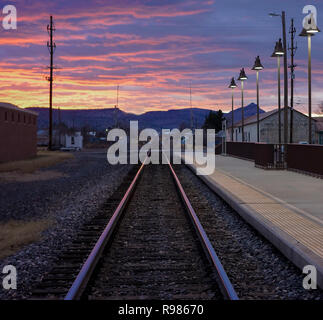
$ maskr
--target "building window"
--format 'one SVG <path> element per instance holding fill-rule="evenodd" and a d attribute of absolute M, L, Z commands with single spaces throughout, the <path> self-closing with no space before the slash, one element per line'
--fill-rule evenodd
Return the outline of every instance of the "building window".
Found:
<path fill-rule="evenodd" d="M 75 140 L 73 135 L 71 138 L 71 144 L 74 145 L 75 144 Z"/>
<path fill-rule="evenodd" d="M 239 127 L 239 134 L 241 131 L 241 127 Z"/>

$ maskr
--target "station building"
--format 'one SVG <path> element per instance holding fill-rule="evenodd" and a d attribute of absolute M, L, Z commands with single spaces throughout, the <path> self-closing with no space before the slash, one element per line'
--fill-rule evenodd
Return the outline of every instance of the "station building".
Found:
<path fill-rule="evenodd" d="M 323 145 L 323 117 L 321 116 L 322 117 L 317 117 L 315 118 L 316 122 L 316 138 L 317 144 Z"/>
<path fill-rule="evenodd" d="M 259 114 L 260 142 L 272 144 L 277 144 L 279 141 L 278 116 L 279 114 L 278 109 Z M 309 128 L 308 123 L 308 116 L 294 109 L 293 114 L 293 143 L 300 143 L 308 141 L 308 132 Z M 257 116 L 255 115 L 249 117 L 244 120 L 244 142 L 257 142 Z M 242 122 L 240 121 L 233 125 L 233 142 L 242 142 Z M 316 134 L 316 120 L 312 117 L 312 135 L 313 139 L 312 144 L 317 143 Z M 281 112 L 281 139 L 284 140 L 284 129 L 283 125 L 284 121 L 284 111 L 282 107 Z M 289 142 L 290 128 L 290 117 L 291 113 L 289 107 L 288 112 L 288 140 Z M 227 132 L 227 138 L 229 142 L 231 139 L 231 133 L 232 129 L 229 123 L 228 125 Z"/>
<path fill-rule="evenodd" d="M 4 162 L 22 160 L 36 156 L 37 150 L 37 113 L 20 108 L 12 104 L 0 102 L 0 162 Z"/>

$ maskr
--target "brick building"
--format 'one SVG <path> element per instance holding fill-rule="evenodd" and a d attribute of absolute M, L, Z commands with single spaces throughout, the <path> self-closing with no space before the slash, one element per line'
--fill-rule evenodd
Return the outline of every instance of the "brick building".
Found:
<path fill-rule="evenodd" d="M 4 162 L 27 159 L 36 155 L 37 151 L 37 113 L 16 107 L 18 106 L 7 103 L 0 102 L 0 162 Z"/>

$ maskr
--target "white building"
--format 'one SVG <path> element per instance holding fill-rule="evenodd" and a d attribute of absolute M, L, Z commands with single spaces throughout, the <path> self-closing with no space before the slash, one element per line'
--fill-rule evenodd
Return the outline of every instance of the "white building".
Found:
<path fill-rule="evenodd" d="M 66 148 L 78 149 L 82 149 L 83 147 L 83 135 L 82 137 L 81 132 L 78 131 L 78 132 L 71 133 L 63 135 L 62 134 L 61 142 L 62 146 Z"/>
<path fill-rule="evenodd" d="M 259 118 L 259 126 L 260 142 L 267 143 L 279 143 L 278 116 L 278 109 L 263 113 L 260 113 Z M 298 111 L 294 110 L 293 113 L 293 142 L 298 143 L 308 140 L 308 116 L 305 115 Z M 255 115 L 244 119 L 244 142 L 257 142 L 257 115 Z M 240 121 L 234 124 L 233 131 L 233 142 L 242 142 L 242 122 Z M 284 111 L 282 107 L 281 112 L 281 141 L 284 142 Z M 227 129 L 226 131 L 227 141 L 231 141 L 231 135 L 232 129 L 230 123 L 227 123 Z M 316 120 L 312 119 L 312 131 L 313 143 L 315 143 L 315 127 Z M 289 143 L 290 131 L 290 108 L 288 111 L 288 141 Z"/>

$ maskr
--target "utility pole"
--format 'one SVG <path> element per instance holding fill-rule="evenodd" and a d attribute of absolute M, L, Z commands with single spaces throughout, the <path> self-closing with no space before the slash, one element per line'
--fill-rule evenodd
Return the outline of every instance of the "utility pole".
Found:
<path fill-rule="evenodd" d="M 288 143 L 288 75 L 287 56 L 287 47 L 286 30 L 286 26 L 285 11 L 282 11 L 282 20 L 283 36 L 284 56 L 284 144 Z"/>
<path fill-rule="evenodd" d="M 59 106 L 58 108 L 58 118 L 59 126 L 61 123 L 61 111 Z"/>
<path fill-rule="evenodd" d="M 294 98 L 294 83 L 295 75 L 294 71 L 297 66 L 294 62 L 294 58 L 297 48 L 297 43 L 295 47 L 294 43 L 296 31 L 296 29 L 294 26 L 294 19 L 291 19 L 291 25 L 289 33 L 291 34 L 291 47 L 289 48 L 291 56 L 291 63 L 289 67 L 291 70 L 291 87 L 290 108 L 290 143 L 293 143 L 293 118 Z"/>
<path fill-rule="evenodd" d="M 115 106 L 114 112 L 115 128 L 116 128 L 118 123 L 116 122 L 118 122 L 117 119 L 117 110 L 118 106 L 119 94 L 119 85 L 117 85 L 117 102 Z"/>
<path fill-rule="evenodd" d="M 47 27 L 47 31 L 48 31 L 50 37 L 50 41 L 47 42 L 47 46 L 50 54 L 50 68 L 49 66 L 50 72 L 50 76 L 46 79 L 50 82 L 49 103 L 49 142 L 48 149 L 52 151 L 52 106 L 53 86 L 53 68 L 54 70 L 53 62 L 53 58 L 56 47 L 56 45 L 53 41 L 53 32 L 56 30 L 53 23 L 53 18 L 54 17 L 50 16 L 50 23 Z"/>
<path fill-rule="evenodd" d="M 59 136 L 59 146 L 61 146 L 61 111 L 59 106 L 58 109 L 58 119 L 59 127 L 58 126 L 59 130 L 58 128 Z"/>

